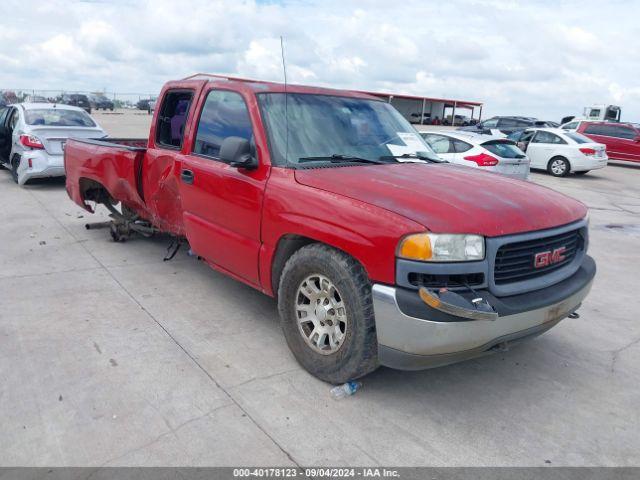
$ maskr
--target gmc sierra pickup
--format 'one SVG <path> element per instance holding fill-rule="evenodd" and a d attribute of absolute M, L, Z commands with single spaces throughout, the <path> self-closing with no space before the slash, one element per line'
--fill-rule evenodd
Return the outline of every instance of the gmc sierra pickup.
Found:
<path fill-rule="evenodd" d="M 140 141 L 70 140 L 65 149 L 66 187 L 71 199 L 89 211 L 103 203 L 112 213 L 115 239 L 134 231 L 148 236 L 160 231 L 188 241 L 191 249 L 210 266 L 277 298 L 284 336 L 297 361 L 316 377 L 336 384 L 362 376 L 382 365 L 403 369 L 418 369 L 448 364 L 492 352 L 544 332 L 577 310 L 590 289 L 596 271 L 594 260 L 587 255 L 588 237 L 587 207 L 575 200 L 535 184 L 442 162 L 403 117 L 390 104 L 362 93 L 263 82 L 210 75 L 198 75 L 164 85 L 148 138 Z"/>

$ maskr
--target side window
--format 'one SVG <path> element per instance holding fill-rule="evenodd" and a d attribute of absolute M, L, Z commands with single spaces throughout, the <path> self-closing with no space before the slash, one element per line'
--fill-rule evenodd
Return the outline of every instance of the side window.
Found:
<path fill-rule="evenodd" d="M 572 123 L 565 124 L 562 128 L 565 130 L 573 130 L 577 129 L 578 125 L 578 122 L 570 122 Z"/>
<path fill-rule="evenodd" d="M 588 124 L 583 133 L 589 134 L 607 136 L 613 136 L 612 127 L 608 125 Z"/>
<path fill-rule="evenodd" d="M 454 146 L 455 152 L 458 153 L 462 153 L 467 151 L 474 147 L 470 144 L 461 140 L 455 139 L 452 140 Z"/>
<path fill-rule="evenodd" d="M 202 109 L 193 150 L 194 154 L 201 155 L 217 159 L 219 155 L 221 144 L 227 137 L 241 137 L 253 143 L 252 128 L 248 109 L 241 95 L 235 92 L 220 90 L 211 90 L 208 95 Z"/>
<path fill-rule="evenodd" d="M 635 139 L 637 135 L 636 134 L 635 130 L 625 126 L 614 126 L 612 136 L 614 136 L 618 138 L 631 139 Z"/>
<path fill-rule="evenodd" d="M 558 136 L 550 132 L 544 131 L 538 131 L 531 143 L 557 144 L 567 144 L 564 140 Z"/>
<path fill-rule="evenodd" d="M 6 115 L 9 109 L 5 107 L 0 107 L 0 127 L 1 127 L 5 125 Z"/>
<path fill-rule="evenodd" d="M 183 142 L 184 130 L 193 94 L 191 91 L 170 91 L 165 94 L 157 122 L 156 142 L 163 147 L 177 149 L 181 148 Z"/>
<path fill-rule="evenodd" d="M 483 128 L 496 128 L 498 124 L 498 119 L 489 119 L 485 121 L 481 123 L 481 124 Z"/>
<path fill-rule="evenodd" d="M 535 131 L 527 131 L 520 137 L 519 142 L 530 142 L 535 133 Z"/>
<path fill-rule="evenodd" d="M 503 118 L 499 120 L 498 125 L 500 128 L 507 127 L 514 127 L 518 126 L 518 122 L 514 119 L 507 118 Z"/>
<path fill-rule="evenodd" d="M 455 152 L 450 138 L 442 135 L 432 134 L 428 134 L 425 138 L 426 141 L 436 154 L 440 154 L 453 153 Z"/>

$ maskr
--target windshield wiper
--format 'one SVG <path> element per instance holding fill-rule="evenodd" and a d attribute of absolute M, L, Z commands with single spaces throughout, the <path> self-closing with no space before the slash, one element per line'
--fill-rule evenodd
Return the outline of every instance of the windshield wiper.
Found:
<path fill-rule="evenodd" d="M 358 157 L 346 155 L 338 154 L 334 154 L 329 156 L 317 156 L 305 157 L 299 158 L 298 162 L 302 163 L 318 161 L 328 161 L 332 163 L 360 163 L 383 164 L 388 164 L 388 162 L 383 161 L 382 158 L 378 160 Z"/>
<path fill-rule="evenodd" d="M 430 162 L 435 163 L 448 163 L 447 161 L 436 156 L 430 155 L 426 155 L 421 153 L 417 153 L 413 154 L 406 153 L 401 155 L 389 155 L 381 156 L 380 160 L 390 159 L 399 160 L 418 160 Z"/>

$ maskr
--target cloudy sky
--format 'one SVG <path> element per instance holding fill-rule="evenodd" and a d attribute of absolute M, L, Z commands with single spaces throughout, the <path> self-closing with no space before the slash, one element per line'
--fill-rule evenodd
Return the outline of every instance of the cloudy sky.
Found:
<path fill-rule="evenodd" d="M 140 0 L 0 0 L 0 88 L 90 90 L 156 93 L 165 80 L 180 78 L 196 72 L 228 73 L 270 80 L 282 79 L 279 36 L 285 37 L 290 82 L 484 101 L 484 116 L 496 114 L 518 114 L 558 120 L 563 115 L 581 113 L 582 107 L 594 103 L 613 103 L 623 106 L 623 119 L 640 120 L 640 2 L 615 0 L 600 1 L 418 0 L 280 0 Z"/>

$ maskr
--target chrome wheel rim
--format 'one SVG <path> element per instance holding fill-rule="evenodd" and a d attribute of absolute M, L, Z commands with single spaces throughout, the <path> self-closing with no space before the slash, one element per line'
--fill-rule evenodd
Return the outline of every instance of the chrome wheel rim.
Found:
<path fill-rule="evenodd" d="M 336 353 L 342 346 L 347 333 L 348 323 L 344 301 L 336 286 L 325 275 L 313 274 L 304 279 L 298 288 L 296 298 L 296 315 L 299 331 L 307 345 L 316 352 L 325 355 Z"/>
<path fill-rule="evenodd" d="M 554 160 L 551 165 L 551 169 L 553 173 L 557 175 L 561 175 L 565 173 L 566 169 L 566 166 L 563 160 Z"/>

